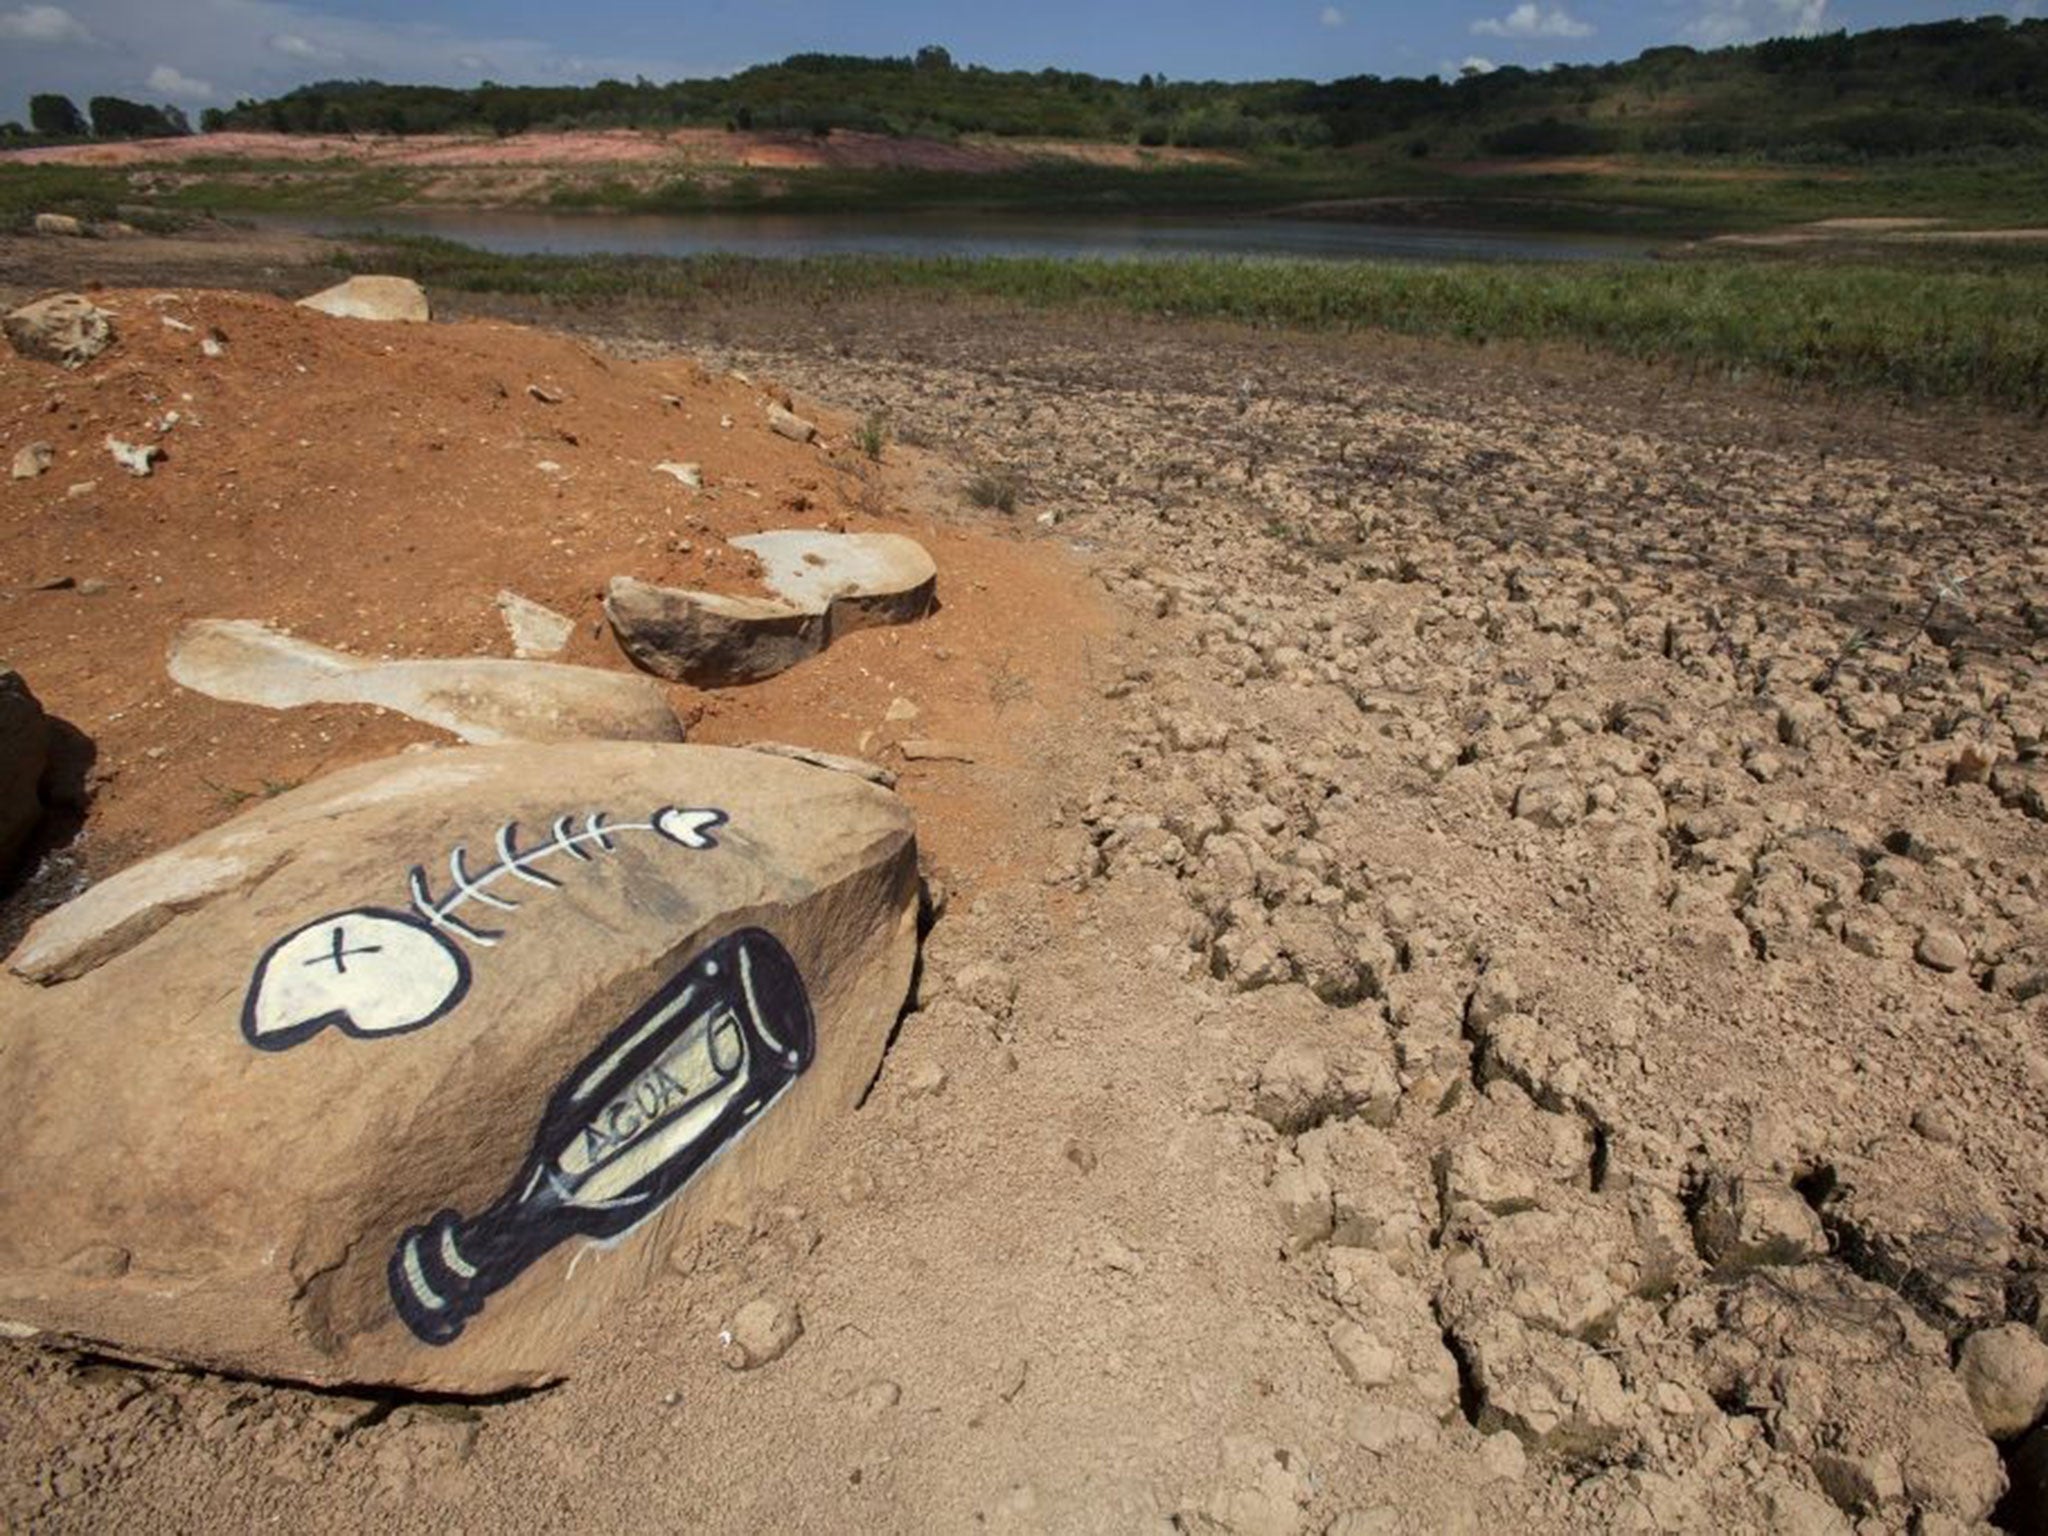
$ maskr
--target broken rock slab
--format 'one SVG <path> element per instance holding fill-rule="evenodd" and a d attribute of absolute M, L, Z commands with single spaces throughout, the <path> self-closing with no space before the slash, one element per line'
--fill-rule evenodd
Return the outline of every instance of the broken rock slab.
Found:
<path fill-rule="evenodd" d="M 640 668 L 662 677 L 708 688 L 755 682 L 780 673 L 824 649 L 829 635 L 825 613 L 806 611 L 776 600 L 660 587 L 626 576 L 610 581 L 604 603 L 606 616 L 626 655 Z"/>
<path fill-rule="evenodd" d="M 106 350 L 116 338 L 111 315 L 76 293 L 63 293 L 14 309 L 0 322 L 11 345 L 22 357 L 58 363 L 68 368 L 79 368 Z"/>
<path fill-rule="evenodd" d="M 431 318 L 430 304 L 425 291 L 415 281 L 395 276 L 364 275 L 355 277 L 298 301 L 299 305 L 336 317 L 382 322 L 427 323 Z"/>
<path fill-rule="evenodd" d="M 446 730 L 472 745 L 598 739 L 681 742 L 685 731 L 658 687 L 634 674 L 540 662 L 482 658 L 374 661 L 351 656 L 245 620 L 203 620 L 187 625 L 172 644 L 169 673 L 179 684 L 220 700 L 280 709 L 321 702 L 380 706 Z"/>
<path fill-rule="evenodd" d="M 495 600 L 513 643 L 515 656 L 521 659 L 545 659 L 557 656 L 566 649 L 575 629 L 575 620 L 509 590 L 500 590 Z"/>
<path fill-rule="evenodd" d="M 739 537 L 730 542 L 755 556 L 761 566 L 763 582 L 774 595 L 796 607 L 827 611 L 832 637 L 866 627 L 913 622 L 929 613 L 936 594 L 937 567 L 924 547 L 906 536 L 885 533 L 841 534 L 808 530 L 781 530 Z"/>
<path fill-rule="evenodd" d="M 0 1090 L 17 1109 L 0 1129 L 0 1322 L 239 1374 L 482 1394 L 550 1379 L 658 1273 L 676 1244 L 751 1207 L 815 1150 L 822 1125 L 851 1110 L 873 1075 L 908 988 L 916 944 L 916 851 L 910 814 L 895 796 L 854 776 L 733 749 L 606 742 L 451 750 L 358 766 L 291 793 L 95 886 L 33 927 L 0 979 Z"/>
<path fill-rule="evenodd" d="M 894 534 L 839 534 L 806 530 L 785 530 L 741 537 L 730 542 L 757 558 L 768 597 L 734 596 L 656 586 L 626 576 L 612 580 L 604 607 L 622 646 L 636 664 L 656 674 L 704 688 L 760 681 L 820 652 L 839 635 L 870 626 L 911 622 L 928 614 L 936 595 L 936 566 L 916 541 Z"/>

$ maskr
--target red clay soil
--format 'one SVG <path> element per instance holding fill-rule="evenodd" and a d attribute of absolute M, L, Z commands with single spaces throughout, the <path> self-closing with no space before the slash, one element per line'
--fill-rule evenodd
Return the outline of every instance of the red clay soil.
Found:
<path fill-rule="evenodd" d="M 710 375 L 686 360 L 619 362 L 571 339 L 490 322 L 408 327 L 335 319 L 265 297 L 205 290 L 96 293 L 117 318 L 118 344 L 82 370 L 0 357 L 0 451 L 48 442 L 56 462 L 40 479 L 0 481 L 0 657 L 25 677 L 45 706 L 95 742 L 94 792 L 80 847 L 84 872 L 95 877 L 224 819 L 245 801 L 444 733 L 376 709 L 322 706 L 278 713 L 208 700 L 169 681 L 165 651 L 182 623 L 204 617 L 257 619 L 354 654 L 418 657 L 511 654 L 494 596 L 507 587 L 579 621 L 565 661 L 628 670 L 600 611 L 606 581 L 623 573 L 663 584 L 749 590 L 749 574 L 726 536 L 778 527 L 903 531 L 925 543 L 939 564 L 941 610 L 917 626 L 852 634 L 823 656 L 763 685 L 713 694 L 674 685 L 670 698 L 700 741 L 779 739 L 884 759 L 902 771 L 928 853 L 969 873 L 1009 859 L 1012 797 L 988 792 L 1020 723 L 1067 704 L 1085 684 L 1086 649 L 1105 623 L 1069 555 L 936 514 L 912 453 L 893 446 L 879 469 L 852 447 L 845 423 L 793 402 L 824 427 L 819 443 L 797 444 L 768 430 L 772 385 Z M 890 745 L 905 736 L 946 737 L 969 745 L 977 765 L 900 763 Z M 165 457 L 149 478 L 130 477 L 105 447 L 107 437 L 162 445 Z M 705 488 L 692 491 L 652 466 L 666 460 L 700 464 Z M 914 701 L 915 717 L 885 718 L 899 694 Z M 226 338 L 221 358 L 201 355 L 209 331 Z"/>

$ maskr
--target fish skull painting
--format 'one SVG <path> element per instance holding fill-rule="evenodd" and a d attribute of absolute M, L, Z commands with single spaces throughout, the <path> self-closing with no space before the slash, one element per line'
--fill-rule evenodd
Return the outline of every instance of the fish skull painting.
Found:
<path fill-rule="evenodd" d="M 436 895 L 424 866 L 414 866 L 408 874 L 409 913 L 369 906 L 333 913 L 302 926 L 270 947 L 258 964 L 243 1006 L 242 1033 L 257 1048 L 275 1052 L 301 1043 L 329 1025 L 360 1039 L 401 1034 L 434 1022 L 459 1003 L 469 987 L 471 970 L 461 943 L 492 949 L 505 934 L 456 915 L 469 905 L 511 914 L 523 904 L 510 890 L 553 892 L 564 882 L 539 866 L 552 859 L 562 868 L 586 865 L 617 850 L 620 838 L 652 833 L 659 842 L 699 853 L 715 849 L 728 814 L 719 808 L 663 806 L 641 821 L 611 822 L 604 811 L 556 817 L 545 837 L 522 848 L 517 821 L 499 824 L 492 845 L 496 860 L 472 870 L 463 844 L 449 851 L 447 894 Z"/>
<path fill-rule="evenodd" d="M 459 1002 L 471 983 L 469 961 L 453 943 L 411 915 L 375 908 L 360 908 L 323 916 L 274 944 L 261 960 L 244 1006 L 242 1026 L 245 1037 L 260 1050 L 281 1050 L 297 1044 L 331 1024 L 350 1035 L 371 1038 L 400 1033 L 434 1022 Z"/>

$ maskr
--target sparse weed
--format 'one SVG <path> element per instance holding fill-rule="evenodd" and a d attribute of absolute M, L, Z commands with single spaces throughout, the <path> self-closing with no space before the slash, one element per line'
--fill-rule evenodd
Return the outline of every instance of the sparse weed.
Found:
<path fill-rule="evenodd" d="M 995 662 L 985 664 L 988 680 L 988 697 L 998 717 L 1012 703 L 1031 697 L 1034 691 L 1028 678 L 1016 668 L 1012 657 L 1007 654 Z"/>
<path fill-rule="evenodd" d="M 978 470 L 967 482 L 965 492 L 969 502 L 977 508 L 996 511 L 1006 515 L 1015 514 L 1022 491 L 1021 478 L 1013 471 L 998 466 Z"/>
<path fill-rule="evenodd" d="M 204 778 L 200 781 L 211 791 L 225 808 L 234 809 L 253 801 L 270 799 L 297 787 L 300 781 L 259 778 L 259 787 L 253 790 L 220 783 L 214 780 Z"/>
<path fill-rule="evenodd" d="M 848 477 L 851 483 L 846 487 L 847 499 L 856 510 L 867 517 L 880 518 L 886 514 L 888 507 L 885 485 L 881 474 L 872 465 L 857 462 L 849 468 Z"/>
<path fill-rule="evenodd" d="M 854 437 L 855 444 L 868 459 L 879 462 L 890 435 L 886 416 L 882 412 L 874 411 L 867 414 L 855 430 Z"/>

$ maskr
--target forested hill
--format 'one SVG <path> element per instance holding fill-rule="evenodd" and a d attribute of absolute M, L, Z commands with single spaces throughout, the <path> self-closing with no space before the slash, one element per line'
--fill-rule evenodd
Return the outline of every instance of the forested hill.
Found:
<path fill-rule="evenodd" d="M 803 54 L 721 79 L 533 87 L 487 83 L 471 90 L 335 80 L 205 114 L 204 127 L 328 133 L 520 132 L 559 128 L 709 126 L 818 132 L 849 128 L 898 135 L 1043 137 L 1244 149 L 1364 145 L 1407 156 L 1677 153 L 1823 160 L 2048 148 L 2048 20 L 2014 22 L 1988 17 L 1701 51 L 1665 46 L 1623 63 L 1467 71 L 1459 80 L 1353 77 L 1328 83 L 1123 81 L 1052 69 L 1031 73 L 957 64 L 937 46 L 902 59 Z"/>

